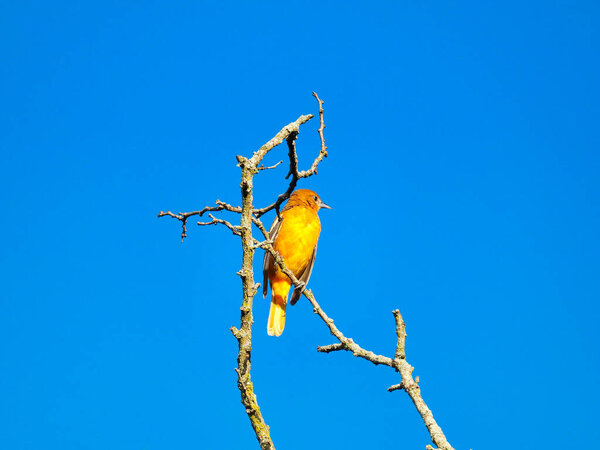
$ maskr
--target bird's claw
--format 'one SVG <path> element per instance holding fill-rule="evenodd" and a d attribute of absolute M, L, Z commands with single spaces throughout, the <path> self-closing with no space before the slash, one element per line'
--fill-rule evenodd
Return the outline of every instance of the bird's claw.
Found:
<path fill-rule="evenodd" d="M 300 293 L 303 293 L 306 287 L 306 282 L 302 281 L 299 281 L 295 288 L 297 291 L 298 289 Z"/>

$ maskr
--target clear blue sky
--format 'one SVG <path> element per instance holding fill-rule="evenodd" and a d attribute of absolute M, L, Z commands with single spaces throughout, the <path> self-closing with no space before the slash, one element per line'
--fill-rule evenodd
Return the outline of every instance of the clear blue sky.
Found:
<path fill-rule="evenodd" d="M 217 199 L 239 202 L 239 174 L 234 155 L 251 153 L 299 115 L 316 111 L 313 89 L 325 100 L 329 155 L 317 175 L 300 186 L 315 189 L 334 210 L 321 212 L 323 233 L 310 287 L 341 330 L 365 347 L 390 356 L 395 346 L 392 310 L 399 307 L 408 323 L 407 355 L 421 381 L 422 393 L 456 449 L 580 449 L 600 440 L 597 407 L 600 403 L 599 306 L 600 47 L 598 2 L 460 2 L 456 3 L 260 2 L 201 5 L 196 2 L 3 2 L 0 7 L 0 168 L 2 249 L 0 255 L 0 441 L 3 449 L 257 449 L 236 385 L 236 343 L 227 328 L 240 322 L 240 244 L 226 229 L 190 227 L 188 239 L 181 245 L 177 221 L 155 218 L 160 209 L 194 210 Z M 266 336 L 268 301 L 256 297 L 252 379 L 278 449 L 424 448 L 430 439 L 407 395 L 385 389 L 399 380 L 395 373 L 345 354 L 318 355 L 316 346 L 334 342 L 304 299 L 290 310 L 282 338 Z M 265 205 L 285 188 L 285 166 L 256 179 L 257 205 Z M 319 151 L 315 120 L 302 129 L 298 143 L 303 168 Z M 288 151 L 281 146 L 266 162 L 284 159 Z"/>

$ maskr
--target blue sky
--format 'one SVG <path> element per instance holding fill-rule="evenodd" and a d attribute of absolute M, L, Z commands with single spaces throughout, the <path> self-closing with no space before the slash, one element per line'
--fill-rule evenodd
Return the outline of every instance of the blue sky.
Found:
<path fill-rule="evenodd" d="M 423 396 L 456 449 L 576 449 L 600 440 L 596 407 L 600 403 L 599 257 L 599 7 L 597 2 L 332 3 L 219 3 L 103 2 L 2 2 L 0 6 L 0 187 L 2 193 L 0 327 L 0 440 L 7 449 L 81 449 L 258 448 L 235 386 L 236 343 L 227 328 L 240 322 L 240 244 L 226 229 L 189 227 L 189 237 L 181 245 L 178 222 L 155 218 L 159 210 L 191 211 L 218 199 L 239 203 L 239 174 L 234 155 L 248 155 L 301 114 L 316 112 L 313 90 L 325 101 L 327 157 L 316 176 L 300 185 L 317 191 L 334 210 L 321 212 L 322 234 L 310 288 L 341 330 L 369 350 L 392 355 L 395 343 L 392 310 L 399 307 L 407 323 L 407 357 L 420 378 Z M 385 391 L 399 379 L 392 371 L 343 354 L 318 355 L 316 346 L 334 342 L 304 299 L 290 310 L 282 338 L 266 336 L 268 301 L 256 297 L 252 380 L 278 449 L 424 448 L 430 437 L 405 393 Z M 256 203 L 264 206 L 285 188 L 285 166 L 256 178 Z M 317 124 L 314 120 L 302 128 L 297 145 L 304 169 L 318 152 Z M 270 164 L 286 157 L 283 146 L 267 157 Z"/>

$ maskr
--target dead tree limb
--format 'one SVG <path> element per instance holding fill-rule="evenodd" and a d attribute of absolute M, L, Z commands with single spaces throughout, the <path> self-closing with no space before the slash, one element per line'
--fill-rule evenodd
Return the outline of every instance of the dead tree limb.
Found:
<path fill-rule="evenodd" d="M 405 325 L 399 310 L 392 311 L 396 322 L 397 345 L 394 358 L 376 354 L 363 348 L 351 339 L 346 337 L 334 324 L 334 320 L 328 317 L 317 301 L 311 290 L 305 289 L 303 294 L 313 306 L 313 310 L 323 321 L 329 329 L 332 335 L 338 339 L 339 343 L 316 347 L 317 351 L 325 353 L 343 350 L 350 351 L 353 355 L 367 360 L 376 365 L 387 365 L 401 374 L 401 383 L 388 388 L 389 392 L 400 389 L 405 390 L 411 399 L 422 418 L 430 434 L 432 441 L 440 450 L 454 450 L 447 440 L 442 430 L 435 420 L 431 411 L 426 404 L 421 395 L 418 379 L 414 380 L 412 374 L 414 368 L 406 361 L 405 350 Z M 292 281 L 295 287 L 301 283 L 295 276 L 285 265 L 283 258 L 274 250 L 271 244 L 266 243 L 263 247 L 272 254 L 274 259 L 281 269 Z"/>
<path fill-rule="evenodd" d="M 295 287 L 301 283 L 286 266 L 282 257 L 274 250 L 266 228 L 259 217 L 274 209 L 279 214 L 280 206 L 292 193 L 300 179 L 315 175 L 319 164 L 327 154 L 324 135 L 323 101 L 313 92 L 319 106 L 320 126 L 318 130 L 321 143 L 320 151 L 308 170 L 300 171 L 295 143 L 301 125 L 309 121 L 314 115 L 303 115 L 283 128 L 269 141 L 253 153 L 252 157 L 237 156 L 238 165 L 241 169 L 241 206 L 234 206 L 217 200 L 214 206 L 208 206 L 196 211 L 182 213 L 160 212 L 157 217 L 171 216 L 182 223 L 182 241 L 186 236 L 187 219 L 192 216 L 202 217 L 207 212 L 212 221 L 197 223 L 202 226 L 215 225 L 225 225 L 235 235 L 240 236 L 242 245 L 242 267 L 238 273 L 241 278 L 243 291 L 240 324 L 240 328 L 231 327 L 231 331 L 238 342 L 238 366 L 236 370 L 241 399 L 261 448 L 270 450 L 275 448 L 267 425 L 260 410 L 251 379 L 251 351 L 253 314 L 253 299 L 260 285 L 254 281 L 253 262 L 255 249 L 261 248 L 270 253 L 283 272 L 290 278 Z M 447 440 L 421 395 L 418 377 L 412 378 L 413 367 L 406 361 L 405 348 L 406 335 L 404 322 L 398 309 L 393 312 L 396 325 L 396 350 L 393 358 L 377 354 L 363 348 L 347 337 L 334 325 L 334 321 L 321 308 L 311 290 L 305 289 L 303 294 L 313 306 L 313 310 L 324 322 L 339 343 L 316 347 L 319 352 L 327 353 L 344 350 L 378 365 L 386 365 L 400 373 L 401 383 L 388 387 L 389 391 L 402 390 L 406 391 L 426 425 L 433 443 L 441 450 L 454 450 Z M 288 144 L 289 169 L 286 179 L 290 179 L 287 189 L 270 205 L 256 209 L 253 204 L 253 178 L 259 171 L 276 168 L 281 162 L 269 167 L 261 165 L 263 158 L 284 140 Z M 211 213 L 222 211 L 240 214 L 240 225 L 234 225 L 227 221 L 216 217 Z M 260 241 L 252 236 L 252 223 L 259 229 L 265 240 Z"/>

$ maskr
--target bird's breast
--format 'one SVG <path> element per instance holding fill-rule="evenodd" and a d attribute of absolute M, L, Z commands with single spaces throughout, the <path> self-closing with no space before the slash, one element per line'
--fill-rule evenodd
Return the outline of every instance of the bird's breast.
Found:
<path fill-rule="evenodd" d="M 314 249 L 317 244 L 321 228 L 319 218 L 315 211 L 307 208 L 293 208 L 283 213 L 281 227 L 274 245 L 274 249 L 284 258 L 287 267 L 298 277 L 303 272 L 312 256 Z"/>

